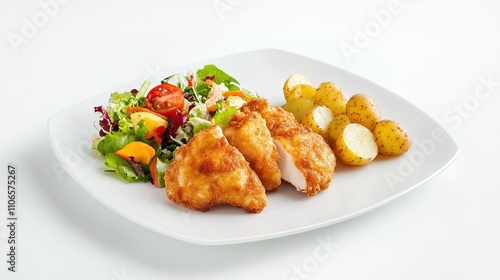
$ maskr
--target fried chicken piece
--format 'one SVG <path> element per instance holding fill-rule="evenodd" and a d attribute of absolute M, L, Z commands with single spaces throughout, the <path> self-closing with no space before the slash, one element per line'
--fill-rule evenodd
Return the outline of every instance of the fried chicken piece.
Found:
<path fill-rule="evenodd" d="M 227 125 L 222 131 L 230 144 L 238 149 L 249 163 L 251 168 L 255 171 L 267 191 L 276 191 L 281 184 L 281 174 L 278 164 L 279 156 L 278 151 L 274 143 L 265 121 L 259 113 L 255 112 L 238 112 L 233 115 Z"/>
<path fill-rule="evenodd" d="M 194 210 L 207 211 L 213 206 L 221 204 L 228 204 L 242 208 L 249 213 L 260 213 L 267 204 L 265 190 L 256 173 L 250 168 L 249 164 L 238 150 L 227 142 L 219 126 L 213 126 L 195 134 L 193 138 L 186 145 L 179 148 L 174 159 L 167 168 L 164 178 L 166 183 L 166 193 L 169 200 Z"/>
<path fill-rule="evenodd" d="M 334 153 L 323 137 L 318 134 L 313 132 L 310 128 L 302 124 L 298 123 L 293 114 L 284 110 L 280 107 L 274 106 L 270 106 L 267 100 L 263 99 L 253 99 L 242 107 L 241 111 L 246 112 L 255 111 L 260 113 L 266 121 L 266 124 L 270 132 L 279 153 L 279 163 L 282 179 L 290 183 L 299 191 L 304 193 L 308 196 L 312 196 L 323 190 L 327 189 L 334 176 L 334 170 L 336 166 L 336 159 Z"/>

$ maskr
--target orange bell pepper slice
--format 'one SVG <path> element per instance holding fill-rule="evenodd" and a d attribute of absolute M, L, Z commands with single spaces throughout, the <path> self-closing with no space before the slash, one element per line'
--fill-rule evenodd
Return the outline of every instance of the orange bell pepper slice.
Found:
<path fill-rule="evenodd" d="M 236 96 L 240 97 L 245 100 L 249 97 L 242 91 L 238 90 L 231 90 L 223 92 L 223 97 Z"/>
<path fill-rule="evenodd" d="M 134 141 L 127 144 L 121 149 L 114 153 L 126 160 L 132 156 L 136 162 L 144 164 L 149 164 L 151 160 L 154 156 L 155 152 L 154 148 L 147 144 L 141 141 Z"/>

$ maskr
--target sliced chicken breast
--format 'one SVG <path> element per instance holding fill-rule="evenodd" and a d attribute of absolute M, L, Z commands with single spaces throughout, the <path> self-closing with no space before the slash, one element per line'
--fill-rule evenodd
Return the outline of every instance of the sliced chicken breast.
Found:
<path fill-rule="evenodd" d="M 279 166 L 282 179 L 290 183 L 299 191 L 304 193 L 308 196 L 312 196 L 323 190 L 327 189 L 334 176 L 334 172 L 336 165 L 336 159 L 334 153 L 322 136 L 314 132 L 308 127 L 297 122 L 294 116 L 290 113 L 277 106 L 270 106 L 267 100 L 263 99 L 253 99 L 243 106 L 241 110 L 244 112 L 255 111 L 260 113 L 265 120 L 278 151 L 279 155 Z"/>
<path fill-rule="evenodd" d="M 255 112 L 239 112 L 234 114 L 229 122 L 223 131 L 230 144 L 238 149 L 249 163 L 251 168 L 257 173 L 263 185 L 267 191 L 275 191 L 281 184 L 281 178 L 280 169 L 278 165 L 279 157 L 278 151 L 274 143 L 265 121 L 259 113 Z"/>

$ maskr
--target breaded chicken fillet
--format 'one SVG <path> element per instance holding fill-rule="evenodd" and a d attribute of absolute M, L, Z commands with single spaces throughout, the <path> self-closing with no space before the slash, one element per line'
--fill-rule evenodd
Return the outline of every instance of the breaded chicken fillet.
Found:
<path fill-rule="evenodd" d="M 238 150 L 227 142 L 219 126 L 213 126 L 195 134 L 193 138 L 186 145 L 179 148 L 174 159 L 167 168 L 164 178 L 166 183 L 166 193 L 169 200 L 194 210 L 207 211 L 213 206 L 220 204 L 228 204 L 242 208 L 249 213 L 260 213 L 267 204 L 265 190 L 256 173 L 250 168 L 249 164 Z"/>
<path fill-rule="evenodd" d="M 263 99 L 252 99 L 240 109 L 244 112 L 254 111 L 259 112 L 266 121 L 266 124 L 270 132 L 279 153 L 279 163 L 282 179 L 293 185 L 297 190 L 302 192 L 309 196 L 315 195 L 319 192 L 328 188 L 334 176 L 334 170 L 336 166 L 336 159 L 334 153 L 323 137 L 318 134 L 313 132 L 310 128 L 302 124 L 298 123 L 292 113 L 286 111 L 280 107 L 274 106 L 270 106 L 267 100 Z"/>
<path fill-rule="evenodd" d="M 275 191 L 281 184 L 281 173 L 278 165 L 279 157 L 278 151 L 274 143 L 265 121 L 259 113 L 255 112 L 239 112 L 232 115 L 231 119 L 223 130 L 223 132 L 230 144 L 238 149 L 249 163 L 251 168 L 257 173 L 266 191 Z"/>

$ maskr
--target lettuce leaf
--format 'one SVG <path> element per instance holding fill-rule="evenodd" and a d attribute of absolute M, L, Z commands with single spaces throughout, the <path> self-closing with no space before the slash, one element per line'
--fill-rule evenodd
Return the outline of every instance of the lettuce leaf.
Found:
<path fill-rule="evenodd" d="M 214 119 L 214 123 L 223 127 L 225 127 L 228 123 L 234 113 L 238 112 L 238 110 L 236 107 L 232 106 L 229 107 L 223 110 L 217 110 L 213 117 Z"/>
<path fill-rule="evenodd" d="M 140 180 L 146 182 L 151 180 L 150 174 L 142 174 L 139 176 L 131 165 L 125 160 L 120 157 L 114 153 L 109 153 L 106 157 L 104 164 L 108 167 L 112 169 L 107 172 L 115 172 L 119 174 L 125 180 L 130 183 L 131 182 Z"/>
<path fill-rule="evenodd" d="M 161 83 L 164 84 L 166 83 L 171 84 L 176 86 L 184 92 L 185 90 L 188 86 L 188 78 L 190 74 L 189 73 L 186 75 L 182 73 L 179 72 L 179 73 L 169 76 L 162 80 Z"/>
<path fill-rule="evenodd" d="M 146 139 L 146 135 L 149 129 L 143 126 L 144 121 L 139 122 L 137 130 L 135 130 L 130 127 L 126 127 L 126 125 L 120 122 L 127 122 L 124 120 L 120 120 L 119 122 L 122 126 L 120 130 L 111 132 L 107 134 L 97 143 L 97 149 L 101 155 L 106 156 L 111 153 L 114 153 L 125 146 L 127 144 L 134 141 L 142 141 L 154 147 L 157 146 L 153 141 Z"/>
<path fill-rule="evenodd" d="M 190 117 L 188 121 L 188 124 L 191 124 L 193 128 L 193 133 L 196 133 L 202 130 L 211 126 L 211 122 L 203 118 L 195 117 Z"/>
<path fill-rule="evenodd" d="M 199 81 L 203 81 L 208 77 L 210 77 L 216 84 L 220 84 L 222 83 L 231 90 L 235 90 L 239 89 L 238 84 L 239 86 L 239 82 L 234 78 L 223 71 L 214 65 L 212 64 L 207 64 L 203 68 L 198 70 L 196 74 L 197 77 Z"/>
<path fill-rule="evenodd" d="M 110 94 L 109 104 L 106 110 L 113 121 L 118 121 L 122 119 L 128 118 L 127 108 L 137 106 L 145 107 L 145 97 L 138 97 L 130 92 L 114 92 Z"/>
<path fill-rule="evenodd" d="M 136 135 L 128 133 L 120 132 L 113 132 L 115 133 L 110 133 L 100 140 L 97 145 L 97 149 L 101 155 L 106 156 L 109 154 L 114 153 L 122 148 L 129 143 L 136 140 Z"/>

